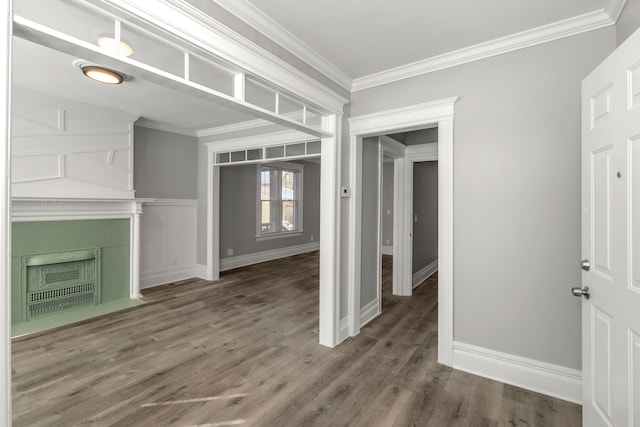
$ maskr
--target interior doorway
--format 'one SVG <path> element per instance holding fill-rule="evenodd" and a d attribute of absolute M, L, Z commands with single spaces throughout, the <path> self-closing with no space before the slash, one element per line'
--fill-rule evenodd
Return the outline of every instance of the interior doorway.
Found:
<path fill-rule="evenodd" d="M 363 269 L 362 258 L 362 230 L 360 223 L 362 212 L 362 191 L 363 175 L 362 152 L 364 139 L 373 136 L 405 132 L 437 126 L 438 144 L 427 144 L 419 149 L 405 148 L 403 157 L 394 160 L 394 187 L 404 189 L 394 194 L 394 207 L 398 206 L 400 220 L 394 220 L 394 288 L 399 287 L 403 295 L 411 295 L 412 289 L 411 241 L 412 225 L 406 213 L 412 211 L 412 199 L 403 195 L 412 194 L 413 163 L 417 161 L 438 160 L 438 267 L 439 271 L 438 314 L 438 362 L 452 366 L 453 358 L 453 169 L 453 122 L 455 97 L 443 100 L 350 118 L 350 182 L 353 187 L 353 196 L 350 205 L 350 240 L 349 245 L 351 261 L 348 286 L 349 334 L 353 336 L 359 333 L 364 317 L 360 297 L 364 283 L 362 276 L 362 271 L 378 268 L 379 262 Z M 382 163 L 382 144 L 380 146 L 380 163 Z M 382 248 L 379 244 L 379 260 Z"/>

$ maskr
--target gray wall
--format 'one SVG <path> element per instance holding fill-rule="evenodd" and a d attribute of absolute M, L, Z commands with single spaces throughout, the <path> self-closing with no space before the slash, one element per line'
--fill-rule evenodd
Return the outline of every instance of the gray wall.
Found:
<path fill-rule="evenodd" d="M 311 235 L 315 241 L 319 241 L 319 226 L 320 206 L 319 202 L 320 188 L 320 165 L 312 162 L 299 162 L 305 165 L 304 169 L 303 200 L 303 224 L 304 234 L 297 236 L 256 241 L 256 216 L 257 168 L 256 164 L 229 166 L 221 167 L 220 178 L 220 258 L 228 258 L 227 249 L 234 249 L 233 256 L 244 255 L 302 244 L 311 243 Z"/>
<path fill-rule="evenodd" d="M 581 365 L 581 301 L 569 294 L 569 288 L 580 283 L 580 92 L 581 80 L 616 47 L 615 27 L 602 29 L 378 87 L 356 92 L 352 96 L 351 113 L 355 116 L 455 96 L 461 97 L 455 107 L 454 144 L 454 338 L 459 341 L 499 351 L 578 369 Z"/>
<path fill-rule="evenodd" d="M 137 198 L 192 199 L 197 198 L 197 138 L 163 131 L 134 126 L 134 186 Z"/>
<path fill-rule="evenodd" d="M 383 198 L 382 221 L 382 245 L 387 246 L 393 246 L 393 222 L 394 214 L 393 209 L 394 187 L 394 165 L 393 161 L 385 161 L 383 165 Z"/>
<path fill-rule="evenodd" d="M 360 220 L 361 228 L 361 275 L 360 306 L 363 307 L 375 300 L 377 295 L 378 273 L 376 267 L 378 261 L 378 242 L 377 238 L 379 229 L 378 217 L 379 193 L 378 185 L 379 169 L 379 143 L 377 138 L 365 138 L 363 143 L 362 156 L 362 216 Z"/>
<path fill-rule="evenodd" d="M 412 272 L 414 274 L 434 261 L 438 259 L 438 165 L 437 161 L 432 161 L 428 162 L 414 162 L 413 188 L 413 211 L 414 215 L 413 230 L 413 249 Z M 417 214 L 417 222 L 415 220 Z"/>
<path fill-rule="evenodd" d="M 621 14 L 617 23 L 617 45 L 619 45 L 623 42 L 634 32 L 640 27 L 640 0 L 627 0 L 626 4 Z"/>

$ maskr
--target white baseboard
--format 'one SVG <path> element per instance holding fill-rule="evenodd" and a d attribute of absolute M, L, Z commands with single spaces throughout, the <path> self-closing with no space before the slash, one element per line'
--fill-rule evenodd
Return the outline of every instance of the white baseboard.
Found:
<path fill-rule="evenodd" d="M 220 271 L 224 271 L 281 258 L 287 257 L 308 252 L 319 250 L 319 241 L 282 248 L 250 254 L 234 256 L 220 259 Z"/>
<path fill-rule="evenodd" d="M 568 401 L 580 404 L 582 403 L 582 371 L 534 360 L 454 341 L 453 358 L 453 368 L 537 392 Z"/>
<path fill-rule="evenodd" d="M 142 289 L 148 288 L 174 282 L 197 277 L 204 277 L 200 275 L 200 266 L 192 266 L 176 268 L 163 271 L 160 272 L 146 273 L 141 274 L 140 283 Z"/>
<path fill-rule="evenodd" d="M 383 245 L 381 249 L 382 249 L 382 254 L 385 255 L 393 255 L 393 246 L 391 246 Z"/>
<path fill-rule="evenodd" d="M 360 309 L 360 325 L 361 327 L 365 325 L 379 315 L 380 315 L 379 303 L 378 298 Z"/>
<path fill-rule="evenodd" d="M 413 274 L 413 280 L 412 278 L 413 288 L 414 288 L 421 284 L 422 282 L 433 274 L 438 270 L 438 261 L 437 259 L 424 267 L 420 270 Z"/>
<path fill-rule="evenodd" d="M 349 337 L 349 319 L 350 318 L 346 317 L 344 318 L 340 319 L 338 336 L 336 345 L 340 344 L 342 342 Z"/>
<path fill-rule="evenodd" d="M 194 277 L 200 278 L 202 279 L 206 279 L 207 269 L 207 265 L 197 264 L 194 269 Z"/>

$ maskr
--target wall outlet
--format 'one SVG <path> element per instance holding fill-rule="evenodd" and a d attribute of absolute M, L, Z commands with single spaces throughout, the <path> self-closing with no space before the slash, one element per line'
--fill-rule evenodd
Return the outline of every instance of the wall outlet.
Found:
<path fill-rule="evenodd" d="M 233 256 L 234 250 L 232 249 L 227 249 L 227 256 Z"/>
<path fill-rule="evenodd" d="M 391 215 L 391 211 L 389 208 L 386 212 L 387 215 Z"/>
<path fill-rule="evenodd" d="M 315 236 L 311 235 L 310 240 L 311 241 L 313 242 L 314 241 L 314 237 Z"/>
<path fill-rule="evenodd" d="M 390 245 L 390 239 L 386 239 L 385 242 L 386 245 Z"/>
<path fill-rule="evenodd" d="M 173 257 L 172 260 L 172 265 L 174 265 L 174 266 L 178 264 L 178 262 L 177 257 Z"/>

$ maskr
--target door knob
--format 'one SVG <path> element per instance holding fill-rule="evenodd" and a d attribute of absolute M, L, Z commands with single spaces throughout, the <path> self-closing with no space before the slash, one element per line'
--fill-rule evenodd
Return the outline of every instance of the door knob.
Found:
<path fill-rule="evenodd" d="M 585 287 L 574 287 L 571 289 L 572 295 L 576 296 L 577 297 L 584 297 L 585 299 L 589 299 L 590 297 L 590 290 L 588 286 L 583 286 Z"/>
<path fill-rule="evenodd" d="M 585 271 L 589 271 L 590 269 L 590 261 L 587 259 L 583 259 L 580 265 L 582 270 L 583 269 Z"/>

